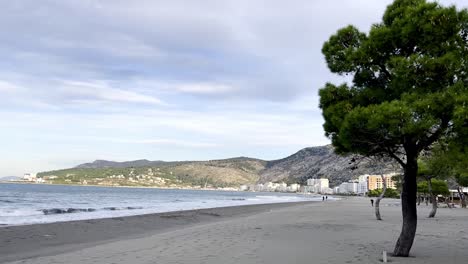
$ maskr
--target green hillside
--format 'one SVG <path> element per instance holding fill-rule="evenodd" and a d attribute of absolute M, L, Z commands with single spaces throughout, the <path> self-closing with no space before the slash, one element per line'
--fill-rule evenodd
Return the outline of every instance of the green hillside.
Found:
<path fill-rule="evenodd" d="M 161 164 L 158 166 L 153 166 L 114 168 L 74 168 L 38 173 L 38 177 L 42 178 L 47 182 L 57 184 L 75 184 L 92 185 L 115 186 L 179 187 L 237 187 L 240 185 L 254 183 L 259 180 L 259 172 L 265 168 L 265 162 L 259 160 L 244 158 L 236 158 L 236 159 L 196 162 L 185 162 Z"/>
<path fill-rule="evenodd" d="M 398 170 L 391 164 L 381 164 L 365 160 L 361 161 L 356 168 L 350 168 L 354 166 L 350 163 L 351 157 L 335 155 L 333 147 L 327 146 L 305 148 L 294 154 L 280 160 L 268 161 L 242 157 L 222 160 L 169 162 L 142 160 L 119 162 L 100 160 L 79 165 L 74 168 L 40 173 L 37 175 L 50 183 L 99 185 L 114 186 L 144 186 L 167 187 L 238 187 L 244 184 L 248 184 L 272 182 L 280 182 L 305 184 L 306 180 L 310 178 L 329 178 L 331 187 L 365 174 L 388 173 Z"/>

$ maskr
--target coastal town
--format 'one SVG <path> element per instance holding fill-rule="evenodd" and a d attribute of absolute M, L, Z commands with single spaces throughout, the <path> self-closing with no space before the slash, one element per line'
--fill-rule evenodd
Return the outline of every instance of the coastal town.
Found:
<path fill-rule="evenodd" d="M 365 195 L 369 190 L 383 189 L 382 175 L 359 175 L 355 180 L 344 182 L 337 186 L 331 187 L 327 178 L 315 178 L 307 179 L 306 184 L 302 185 L 298 183 L 288 184 L 284 182 L 269 182 L 246 185 L 242 185 L 238 188 L 233 187 L 215 188 L 209 185 L 205 186 L 184 186 L 184 188 L 191 189 L 210 189 L 247 191 L 262 192 L 304 193 L 328 194 L 329 195 L 335 194 L 342 195 Z M 97 185 L 108 186 L 117 186 L 111 180 L 126 180 L 132 183 L 139 184 L 152 183 L 160 186 L 166 184 L 166 179 L 159 177 L 153 177 L 156 175 L 131 175 L 127 177 L 123 175 L 112 175 L 98 179 L 101 179 Z M 53 183 L 58 177 L 53 175 L 51 176 L 40 177 L 35 173 L 25 173 L 20 181 L 28 183 Z M 388 188 L 396 189 L 396 184 L 392 177 L 399 175 L 396 173 L 383 174 Z M 88 181 L 85 178 L 77 182 L 80 185 L 88 185 Z M 176 185 L 170 185 L 167 187 L 180 187 Z M 65 183 L 71 183 L 71 180 L 65 180 Z"/>
<path fill-rule="evenodd" d="M 133 175 L 128 176 L 120 175 L 112 175 L 100 178 L 94 179 L 94 184 L 90 184 L 86 179 L 82 179 L 76 182 L 66 179 L 62 184 L 84 185 L 114 187 L 146 187 L 176 189 L 205 190 L 236 191 L 261 192 L 297 193 L 306 194 L 336 195 L 357 196 L 368 196 L 369 191 L 378 191 L 384 188 L 383 179 L 385 179 L 387 189 L 398 189 L 397 181 L 399 174 L 395 172 L 379 175 L 366 174 L 355 177 L 355 179 L 343 182 L 336 186 L 331 186 L 328 178 L 311 178 L 306 180 L 305 184 L 293 183 L 288 184 L 282 181 L 240 185 L 239 187 L 216 187 L 209 184 L 203 185 L 184 185 L 172 183 L 164 178 L 155 176 L 157 174 L 145 175 Z M 22 178 L 15 180 L 11 180 L 11 182 L 33 183 L 40 184 L 54 184 L 59 177 L 54 175 L 48 176 L 40 176 L 36 173 L 25 173 Z M 468 187 L 462 187 L 458 189 L 450 188 L 448 197 L 452 200 L 458 199 L 460 192 L 468 195 Z M 130 185 L 121 185 L 122 182 Z"/>
<path fill-rule="evenodd" d="M 371 190 L 383 189 L 382 175 L 369 175 L 367 174 L 358 176 L 356 180 L 351 180 L 347 182 L 344 182 L 339 185 L 334 187 L 330 187 L 329 179 L 325 178 L 315 178 L 307 179 L 306 185 L 301 185 L 297 183 L 289 184 L 289 185 L 283 182 L 277 183 L 272 182 L 253 184 L 255 185 L 243 185 L 238 188 L 242 191 L 274 192 L 307 193 L 326 194 L 330 195 L 334 194 L 345 195 L 364 195 Z M 397 173 L 383 174 L 387 187 L 394 189 L 396 188 L 396 184 L 392 177 L 397 176 Z"/>

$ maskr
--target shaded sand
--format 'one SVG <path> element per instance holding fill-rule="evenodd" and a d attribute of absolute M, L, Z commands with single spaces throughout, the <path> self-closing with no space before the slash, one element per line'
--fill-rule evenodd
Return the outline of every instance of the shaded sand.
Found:
<path fill-rule="evenodd" d="M 53 245 L 48 245 L 41 242 L 31 247 L 39 253 L 34 257 L 13 263 L 211 263 L 215 264 L 242 263 L 310 263 L 314 264 L 327 263 L 380 263 L 382 250 L 392 251 L 401 227 L 401 211 L 398 200 L 383 199 L 381 211 L 384 221 L 376 221 L 369 200 L 364 198 L 352 198 L 339 201 L 276 205 L 224 208 L 168 214 L 164 218 L 160 215 L 151 215 L 138 220 L 134 217 L 124 218 L 120 220 L 95 220 L 94 224 L 87 221 L 63 223 L 63 229 L 70 228 L 75 233 L 95 225 L 102 229 L 113 229 L 117 221 L 120 229 L 135 229 L 135 224 L 154 226 L 137 235 L 122 234 L 105 243 L 86 241 L 77 246 L 58 234 L 41 240 L 59 240 Z M 410 258 L 396 258 L 389 256 L 389 263 L 465 263 L 468 259 L 468 209 L 439 209 L 437 217 L 433 219 L 425 218 L 430 208 L 424 206 L 419 208 L 419 223 L 417 236 Z M 30 229 L 29 235 L 22 240 L 25 244 L 43 229 L 35 226 L 10 228 L 6 233 L 4 228 L 0 228 L 1 243 L 0 262 L 10 259 L 21 259 L 29 257 L 24 251 L 28 250 L 18 238 L 24 230 Z M 13 248 L 2 237 L 6 234 L 22 250 L 8 253 L 4 248 Z M 152 224 L 165 218 L 168 226 L 159 228 L 157 224 Z M 107 233 L 96 228 L 94 234 L 89 234 L 99 240 L 100 233 Z M 186 219 L 176 225 L 169 225 L 182 219 Z M 205 216 L 200 216 L 200 212 L 207 212 Z M 207 219 L 190 220 L 199 217 Z"/>

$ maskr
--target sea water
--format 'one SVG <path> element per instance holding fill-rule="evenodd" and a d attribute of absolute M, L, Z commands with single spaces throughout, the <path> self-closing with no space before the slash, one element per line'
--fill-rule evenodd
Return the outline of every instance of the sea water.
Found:
<path fill-rule="evenodd" d="M 55 185 L 35 184 L 0 184 L 0 226 L 20 225 L 78 220 L 116 217 L 174 211 L 244 205 L 306 201 L 322 201 L 322 196 L 316 196 L 296 194 L 274 193 L 237 192 L 225 191 L 197 190 L 162 189 L 152 188 L 127 188 Z"/>

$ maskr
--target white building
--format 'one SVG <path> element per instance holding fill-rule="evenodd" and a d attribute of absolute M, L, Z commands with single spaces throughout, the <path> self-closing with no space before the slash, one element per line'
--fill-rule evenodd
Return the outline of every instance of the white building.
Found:
<path fill-rule="evenodd" d="M 366 174 L 358 177 L 358 187 L 357 194 L 366 194 L 368 191 L 368 176 L 370 176 Z"/>
<path fill-rule="evenodd" d="M 296 183 L 294 183 L 288 186 L 287 184 L 283 182 L 279 183 L 268 182 L 263 184 L 261 183 L 253 185 L 241 185 L 238 190 L 243 191 L 253 191 L 274 192 L 297 192 L 301 189 L 301 185 Z"/>
<path fill-rule="evenodd" d="M 294 183 L 289 186 L 288 187 L 288 192 L 298 192 L 301 186 L 299 185 L 301 184 Z"/>
<path fill-rule="evenodd" d="M 239 191 L 248 191 L 249 189 L 250 188 L 246 185 L 242 185 L 239 187 Z"/>
<path fill-rule="evenodd" d="M 28 181 L 36 181 L 37 177 L 36 178 L 36 173 L 25 173 L 23 177 L 23 180 Z"/>
<path fill-rule="evenodd" d="M 339 185 L 337 190 L 339 194 L 357 194 L 358 190 L 358 182 L 354 181 L 350 181 L 348 182 L 344 182 Z"/>
<path fill-rule="evenodd" d="M 329 180 L 325 178 L 321 178 L 319 179 L 308 179 L 307 182 L 307 186 L 306 190 L 309 192 L 316 193 L 324 193 L 329 192 Z"/>
<path fill-rule="evenodd" d="M 325 194 L 330 194 L 330 195 L 334 193 L 332 188 L 328 188 L 330 187 L 326 188 L 322 188 L 322 192 L 320 193 Z"/>
<path fill-rule="evenodd" d="M 35 182 L 38 183 L 45 183 L 45 180 L 42 178 L 36 178 Z"/>
<path fill-rule="evenodd" d="M 338 186 L 337 186 L 333 188 L 333 193 L 335 194 L 339 194 L 340 192 L 339 191 L 340 187 Z"/>

